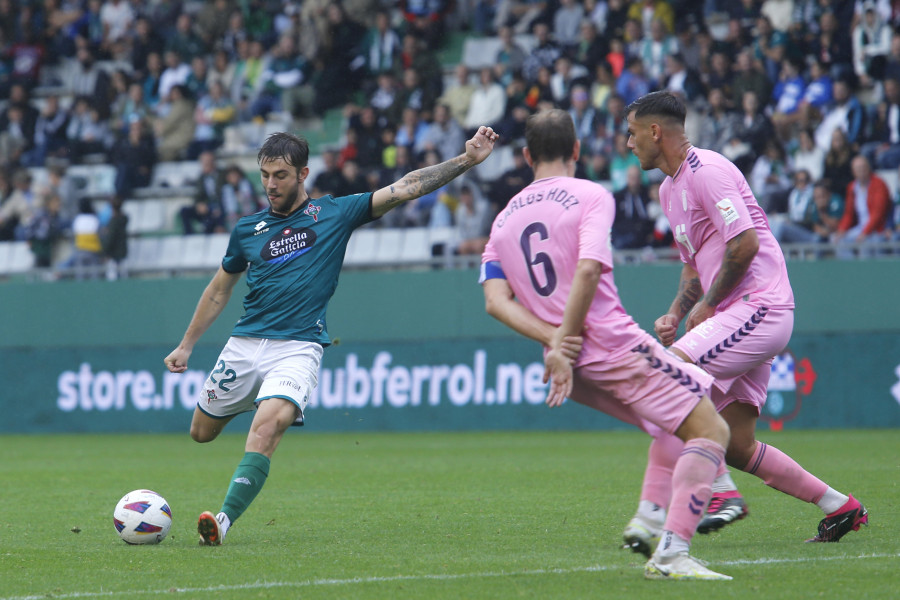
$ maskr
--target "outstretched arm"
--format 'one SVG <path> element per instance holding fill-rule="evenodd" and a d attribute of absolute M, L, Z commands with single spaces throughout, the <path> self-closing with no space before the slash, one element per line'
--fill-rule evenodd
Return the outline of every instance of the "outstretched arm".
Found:
<path fill-rule="evenodd" d="M 372 211 L 374 217 L 380 217 L 398 205 L 422 196 L 438 189 L 484 160 L 491 154 L 495 142 L 499 136 L 489 127 L 482 126 L 471 139 L 467 141 L 465 153 L 444 162 L 410 172 L 398 181 L 376 191 L 372 198 Z"/>
<path fill-rule="evenodd" d="M 180 344 L 165 359 L 165 363 L 169 371 L 176 373 L 184 372 L 187 368 L 188 360 L 195 344 L 221 313 L 227 304 L 234 286 L 241 277 L 241 273 L 234 274 L 226 272 L 221 266 L 202 294 L 189 325 Z"/>

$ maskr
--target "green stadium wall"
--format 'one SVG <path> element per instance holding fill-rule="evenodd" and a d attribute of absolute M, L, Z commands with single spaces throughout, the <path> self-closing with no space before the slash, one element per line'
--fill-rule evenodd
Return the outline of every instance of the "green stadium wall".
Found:
<path fill-rule="evenodd" d="M 570 402 L 555 410 L 544 407 L 540 347 L 518 337 L 486 315 L 476 270 L 409 272 L 345 272 L 329 309 L 328 328 L 336 343 L 326 350 L 317 390 L 308 409 L 306 431 L 552 429 L 599 429 L 626 428 L 615 420 Z M 0 433 L 151 431 L 185 431 L 205 379 L 240 312 L 240 285 L 225 312 L 197 345 L 186 374 L 167 374 L 162 360 L 179 341 L 207 279 L 162 279 L 110 282 L 0 283 L 0 372 L 4 386 L 0 399 Z M 775 365 L 762 428 L 899 427 L 900 418 L 900 261 L 798 262 L 788 264 L 798 306 L 792 341 Z M 626 308 L 645 329 L 667 308 L 677 285 L 680 268 L 672 263 L 617 267 L 616 280 Z"/>

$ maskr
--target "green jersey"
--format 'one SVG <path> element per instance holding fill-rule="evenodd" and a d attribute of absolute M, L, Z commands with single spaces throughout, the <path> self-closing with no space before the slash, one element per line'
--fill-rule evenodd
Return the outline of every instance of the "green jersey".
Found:
<path fill-rule="evenodd" d="M 335 290 L 350 235 L 358 227 L 373 220 L 371 207 L 372 193 L 365 193 L 335 198 L 330 195 L 308 200 L 302 207 L 287 217 L 277 216 L 267 210 L 241 218 L 232 232 L 222 266 L 227 273 L 239 273 L 247 269 L 247 284 L 250 290 L 243 300 L 244 313 L 231 332 L 233 336 L 315 342 L 324 346 L 331 343 L 326 327 L 326 307 Z"/>

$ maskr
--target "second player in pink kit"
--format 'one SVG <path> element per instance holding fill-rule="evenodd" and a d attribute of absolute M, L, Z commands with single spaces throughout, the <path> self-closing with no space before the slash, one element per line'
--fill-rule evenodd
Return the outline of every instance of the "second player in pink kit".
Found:
<path fill-rule="evenodd" d="M 599 184 L 571 177 L 580 150 L 571 117 L 564 111 L 556 109 L 532 115 L 527 121 L 525 158 L 535 172 L 535 181 L 514 197 L 495 219 L 482 260 L 482 280 L 488 313 L 517 331 L 545 345 L 545 377 L 551 380 L 547 403 L 557 407 L 568 395 L 575 401 L 637 425 L 654 435 L 672 435 L 684 443 L 673 464 L 671 500 L 660 541 L 645 567 L 645 577 L 663 579 L 731 579 L 709 569 L 688 554 L 690 541 L 711 495 L 711 484 L 723 460 L 729 432 L 706 394 L 713 378 L 694 366 L 683 363 L 637 326 L 621 305 L 612 274 L 613 265 L 610 232 L 615 212 L 613 196 Z M 583 346 L 573 365 L 563 346 L 567 336 L 582 336 Z"/>
<path fill-rule="evenodd" d="M 732 431 L 726 455 L 727 464 L 760 477 L 767 485 L 804 501 L 816 504 L 826 513 L 811 541 L 832 542 L 869 521 L 867 511 L 856 499 L 834 490 L 776 448 L 755 439 L 755 424 L 766 399 L 772 359 L 785 348 L 792 334 L 794 301 L 783 254 L 741 171 L 719 153 L 692 147 L 684 132 L 685 107 L 677 97 L 667 92 L 654 92 L 636 100 L 626 109 L 629 137 L 628 144 L 645 169 L 660 168 L 667 176 L 660 188 L 660 201 L 675 237 L 684 264 L 678 292 L 667 313 L 655 321 L 655 330 L 661 342 L 687 362 L 697 364 L 716 378 L 711 398 Z M 653 538 L 660 528 L 658 507 L 666 507 L 668 492 L 666 478 L 681 442 L 664 434 L 653 439 L 641 505 L 625 536 Z M 704 534 L 746 516 L 747 508 L 728 472 L 720 473 L 713 485 L 713 500 L 698 530 Z M 683 319 L 686 333 L 676 341 L 676 332 Z"/>

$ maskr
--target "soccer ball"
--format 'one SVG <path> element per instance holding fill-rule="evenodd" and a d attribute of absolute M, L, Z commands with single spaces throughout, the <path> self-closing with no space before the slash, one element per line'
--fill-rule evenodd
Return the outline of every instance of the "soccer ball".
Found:
<path fill-rule="evenodd" d="M 161 495 L 149 490 L 135 490 L 123 496 L 116 506 L 114 512 L 114 525 L 120 537 L 128 544 L 157 544 L 165 538 L 171 526 L 172 516 L 168 503 Z"/>

